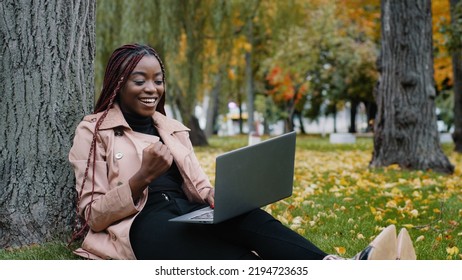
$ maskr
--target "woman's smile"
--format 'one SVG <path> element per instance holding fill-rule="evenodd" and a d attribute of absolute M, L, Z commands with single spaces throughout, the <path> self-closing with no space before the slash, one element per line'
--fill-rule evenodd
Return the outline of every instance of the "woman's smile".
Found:
<path fill-rule="evenodd" d="M 158 99 L 159 98 L 139 98 L 139 101 L 145 105 L 149 107 L 152 107 L 157 105 L 156 103 Z"/>

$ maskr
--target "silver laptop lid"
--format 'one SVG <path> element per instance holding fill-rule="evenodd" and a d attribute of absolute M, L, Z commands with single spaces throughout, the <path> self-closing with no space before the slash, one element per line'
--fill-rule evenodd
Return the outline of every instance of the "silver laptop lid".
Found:
<path fill-rule="evenodd" d="M 215 206 L 214 223 L 216 223 L 285 198 L 291 196 L 293 187 L 294 165 L 295 155 L 296 133 L 290 132 L 261 142 L 251 146 L 247 146 L 218 156 L 216 160 L 215 193 Z"/>

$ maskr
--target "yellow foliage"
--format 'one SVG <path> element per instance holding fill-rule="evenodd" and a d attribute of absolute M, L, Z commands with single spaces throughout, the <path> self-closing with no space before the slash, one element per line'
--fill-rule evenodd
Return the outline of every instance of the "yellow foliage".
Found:
<path fill-rule="evenodd" d="M 416 238 L 416 242 L 419 242 L 424 240 L 425 238 L 425 236 L 421 235 L 420 236 Z"/>
<path fill-rule="evenodd" d="M 376 235 L 389 224 L 395 224 L 397 228 L 404 228 L 412 229 L 411 236 L 421 246 L 441 246 L 443 255 L 446 247 L 448 256 L 454 259 L 459 258 L 460 252 L 457 253 L 462 235 L 460 226 L 462 218 L 462 207 L 448 208 L 440 204 L 449 199 L 462 202 L 462 155 L 450 154 L 449 159 L 456 167 L 454 174 L 439 176 L 429 172 L 411 171 L 402 171 L 394 167 L 377 172 L 368 167 L 371 156 L 371 151 L 310 150 L 298 148 L 295 156 L 294 191 L 292 197 L 263 208 L 296 232 L 303 234 L 330 224 L 334 224 L 341 219 L 346 224 L 345 232 L 357 240 L 374 238 L 365 234 L 364 223 L 375 224 L 374 231 Z M 196 153 L 205 171 L 213 182 L 215 169 L 215 157 L 224 151 L 220 149 L 202 149 Z M 339 251 L 344 253 L 342 247 L 337 247 Z M 326 204 L 326 196 L 330 202 Z M 440 215 L 446 211 L 447 215 Z"/>
<path fill-rule="evenodd" d="M 346 248 L 344 247 L 334 247 L 334 248 L 338 255 L 344 255 L 346 252 Z"/>
<path fill-rule="evenodd" d="M 459 251 L 458 247 L 454 246 L 452 247 L 450 247 L 446 248 L 446 252 L 450 255 L 453 256 L 451 255 L 456 255 L 460 252 Z"/>

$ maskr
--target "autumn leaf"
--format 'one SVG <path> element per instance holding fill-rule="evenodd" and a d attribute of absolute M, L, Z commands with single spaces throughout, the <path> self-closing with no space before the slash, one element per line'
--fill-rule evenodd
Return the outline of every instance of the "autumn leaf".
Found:
<path fill-rule="evenodd" d="M 338 254 L 340 255 L 344 255 L 346 252 L 346 248 L 344 247 L 334 247 L 334 248 L 337 253 Z"/>
<path fill-rule="evenodd" d="M 425 238 L 426 237 L 422 235 L 416 238 L 416 242 L 419 242 L 424 240 Z"/>
<path fill-rule="evenodd" d="M 460 252 L 459 251 L 458 247 L 454 246 L 452 247 L 447 247 L 446 250 L 447 253 L 452 256 L 452 255 L 456 255 Z"/>

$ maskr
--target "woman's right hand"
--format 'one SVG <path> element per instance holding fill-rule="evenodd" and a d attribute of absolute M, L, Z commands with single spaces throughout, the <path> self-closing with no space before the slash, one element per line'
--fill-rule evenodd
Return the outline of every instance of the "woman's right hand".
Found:
<path fill-rule="evenodd" d="M 167 146 L 159 141 L 151 144 L 143 150 L 141 166 L 137 173 L 133 175 L 129 182 L 132 192 L 132 196 L 134 200 L 138 199 L 146 186 L 169 169 L 173 161 L 173 157 L 169 150 Z"/>

